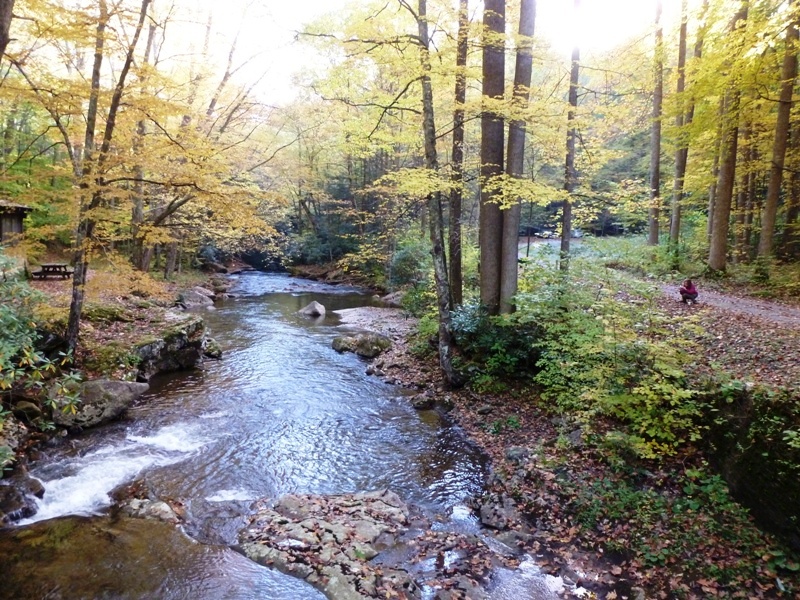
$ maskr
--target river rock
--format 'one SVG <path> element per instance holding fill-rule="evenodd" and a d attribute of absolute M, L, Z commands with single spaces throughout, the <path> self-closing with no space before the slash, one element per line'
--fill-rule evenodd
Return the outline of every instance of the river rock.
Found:
<path fill-rule="evenodd" d="M 499 501 L 489 501 L 480 506 L 480 520 L 482 524 L 489 528 L 502 531 L 508 529 L 514 525 L 522 522 L 522 518 L 515 506 L 514 500 L 504 495 Z"/>
<path fill-rule="evenodd" d="M 427 410 L 432 409 L 435 405 L 436 400 L 435 396 L 431 393 L 422 393 L 414 396 L 411 400 L 412 405 L 414 409 L 419 410 Z"/>
<path fill-rule="evenodd" d="M 161 500 L 152 500 L 148 499 L 132 498 L 127 503 L 120 507 L 120 512 L 125 515 L 136 518 L 142 518 L 162 521 L 170 523 L 177 523 L 181 520 L 169 504 Z"/>
<path fill-rule="evenodd" d="M 321 317 L 325 316 L 326 312 L 326 308 L 320 303 L 316 301 L 313 301 L 305 307 L 299 311 L 301 315 L 312 317 Z"/>
<path fill-rule="evenodd" d="M 213 306 L 213 292 L 209 292 L 208 290 L 204 290 L 205 293 L 196 291 L 200 288 L 192 288 L 194 289 L 185 290 L 179 293 L 177 303 L 181 306 L 187 309 L 204 308 Z"/>
<path fill-rule="evenodd" d="M 245 555 L 255 561 L 304 579 L 322 591 L 330 598 L 345 600 L 360 600 L 377 597 L 420 598 L 420 590 L 406 571 L 368 562 L 382 550 L 394 544 L 397 537 L 408 525 L 408 508 L 396 494 L 387 490 L 331 496 L 299 495 L 285 496 L 272 505 L 264 501 L 258 502 L 256 514 L 251 517 L 248 525 L 239 535 L 240 546 Z"/>
<path fill-rule="evenodd" d="M 204 356 L 209 358 L 216 359 L 220 359 L 223 353 L 222 349 L 216 340 L 212 338 L 207 338 L 204 340 L 203 351 Z"/>
<path fill-rule="evenodd" d="M 32 496 L 27 494 L 11 480 L 0 481 L 0 523 L 7 524 L 26 518 L 33 516 L 37 510 L 36 502 Z"/>
<path fill-rule="evenodd" d="M 149 388 L 148 384 L 104 379 L 100 379 L 86 382 L 80 385 L 78 392 L 80 400 L 75 413 L 65 412 L 58 410 L 53 411 L 53 419 L 56 424 L 65 427 L 92 427 L 119 418 L 135 400 Z M 50 392 L 51 396 L 56 393 L 54 388 Z"/>
<path fill-rule="evenodd" d="M 349 336 L 337 336 L 332 342 L 332 348 L 338 352 L 353 352 L 362 357 L 367 358 L 374 358 L 391 347 L 392 343 L 388 337 L 372 332 L 367 332 Z"/>
<path fill-rule="evenodd" d="M 134 353 L 139 357 L 138 371 L 136 376 L 139 381 L 147 381 L 154 375 L 159 373 L 193 368 L 201 364 L 204 352 L 205 334 L 205 326 L 201 317 L 197 315 L 187 315 L 183 313 L 169 312 L 165 314 L 171 322 L 158 338 L 140 342 L 134 349 Z"/>

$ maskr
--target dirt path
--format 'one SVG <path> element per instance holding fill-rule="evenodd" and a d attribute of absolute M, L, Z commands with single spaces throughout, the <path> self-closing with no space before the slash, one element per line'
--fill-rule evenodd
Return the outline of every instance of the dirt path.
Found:
<path fill-rule="evenodd" d="M 701 290 L 699 301 L 699 306 L 705 305 L 731 313 L 750 316 L 777 324 L 781 324 L 800 328 L 800 308 L 769 300 L 738 296 L 714 291 Z M 666 295 L 675 300 L 676 304 L 680 304 L 676 285 L 662 285 L 662 289 Z M 682 304 L 680 308 L 685 308 Z"/>
<path fill-rule="evenodd" d="M 712 372 L 727 371 L 734 379 L 800 390 L 800 308 L 772 301 L 700 289 L 700 303 L 693 306 L 684 304 L 678 300 L 677 285 L 662 285 L 664 296 L 659 303 L 664 311 L 673 316 L 693 316 L 705 332 L 691 340 L 696 344 L 695 365 L 697 369 Z"/>

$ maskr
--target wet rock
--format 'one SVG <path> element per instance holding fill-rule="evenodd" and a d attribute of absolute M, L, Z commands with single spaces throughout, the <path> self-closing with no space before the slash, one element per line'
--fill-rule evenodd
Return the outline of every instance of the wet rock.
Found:
<path fill-rule="evenodd" d="M 399 530 L 406 529 L 409 510 L 399 497 L 390 490 L 333 496 L 289 495 L 279 499 L 272 507 L 262 501 L 246 529 L 239 534 L 240 546 L 245 555 L 258 562 L 302 578 L 323 591 L 330 598 L 359 600 L 374 597 L 380 589 L 396 597 L 419 598 L 419 590 L 407 572 L 384 566 L 378 567 L 369 562 Z"/>
<path fill-rule="evenodd" d="M 480 507 L 480 522 L 487 527 L 497 530 L 504 530 L 509 529 L 512 525 L 522 522 L 521 516 L 517 510 L 512 499 L 504 496 L 500 502 L 493 501 L 485 503 Z"/>
<path fill-rule="evenodd" d="M 179 293 L 178 297 L 177 304 L 187 309 L 205 308 L 208 307 L 213 306 L 213 292 L 206 290 L 203 291 L 208 293 L 197 292 L 197 289 L 203 289 L 201 288 L 193 288 L 195 289 L 185 290 Z"/>
<path fill-rule="evenodd" d="M 149 388 L 148 384 L 104 379 L 86 381 L 77 388 L 80 400 L 75 413 L 67 413 L 57 410 L 53 412 L 53 420 L 59 426 L 71 428 L 78 427 L 82 428 L 91 427 L 114 420 L 120 417 L 135 400 Z M 49 392 L 55 400 L 56 390 L 55 386 Z"/>
<path fill-rule="evenodd" d="M 320 303 L 316 301 L 313 301 L 305 307 L 298 312 L 304 316 L 315 317 L 321 317 L 325 316 L 326 312 L 326 308 Z"/>
<path fill-rule="evenodd" d="M 332 342 L 332 348 L 338 352 L 353 352 L 362 357 L 367 358 L 373 358 L 390 348 L 392 344 L 391 340 L 387 337 L 376 333 L 369 332 L 348 336 L 337 336 Z"/>
<path fill-rule="evenodd" d="M 0 483 L 0 523 L 7 524 L 26 518 L 33 516 L 37 510 L 36 503 L 33 497 L 27 494 L 12 480 L 5 480 Z"/>
<path fill-rule="evenodd" d="M 132 498 L 127 503 L 120 507 L 120 512 L 125 515 L 136 518 L 141 518 L 161 521 L 171 523 L 176 523 L 180 521 L 178 516 L 169 504 L 161 500 L 152 500 L 148 499 Z"/>
<path fill-rule="evenodd" d="M 381 369 L 374 365 L 369 365 L 365 371 L 368 376 L 372 376 L 381 377 L 385 375 L 385 374 Z"/>
<path fill-rule="evenodd" d="M 43 498 L 45 491 L 43 484 L 37 479 L 30 476 L 25 466 L 18 466 L 7 479 L 0 482 L 0 523 L 9 523 L 33 516 L 37 511 L 37 506 L 35 498 Z"/>
<path fill-rule="evenodd" d="M 212 338 L 205 338 L 203 344 L 203 356 L 214 359 L 220 359 L 223 353 L 222 349 L 216 340 Z"/>
<path fill-rule="evenodd" d="M 513 554 L 518 555 L 523 551 L 523 548 L 530 544 L 534 539 L 533 535 L 523 531 L 507 530 L 505 531 L 499 532 L 493 537 L 498 541 L 508 548 Z"/>
<path fill-rule="evenodd" d="M 139 359 L 138 371 L 136 376 L 139 381 L 146 381 L 158 373 L 194 368 L 202 362 L 205 340 L 205 326 L 202 318 L 197 315 L 188 315 L 168 312 L 167 315 L 173 322 L 155 339 L 140 342 L 134 350 Z"/>
<path fill-rule="evenodd" d="M 413 407 L 417 410 L 428 410 L 432 408 L 435 404 L 435 397 L 430 394 L 426 394 L 422 393 L 424 394 L 419 394 L 413 397 L 411 401 Z"/>

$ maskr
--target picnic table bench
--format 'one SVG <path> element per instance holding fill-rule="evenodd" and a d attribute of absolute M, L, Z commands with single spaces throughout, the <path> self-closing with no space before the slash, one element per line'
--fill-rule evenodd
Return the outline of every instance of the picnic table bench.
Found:
<path fill-rule="evenodd" d="M 40 270 L 31 273 L 34 278 L 44 279 L 48 277 L 60 277 L 64 279 L 70 278 L 73 272 L 69 268 L 67 263 L 46 263 L 40 265 Z"/>

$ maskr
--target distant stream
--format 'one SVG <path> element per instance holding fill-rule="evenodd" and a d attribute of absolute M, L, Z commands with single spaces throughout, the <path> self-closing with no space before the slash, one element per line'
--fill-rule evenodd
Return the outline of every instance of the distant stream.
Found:
<path fill-rule="evenodd" d="M 222 361 L 207 361 L 201 369 L 167 375 L 152 381 L 150 390 L 122 421 L 90 431 L 45 451 L 30 471 L 47 489 L 37 514 L 23 525 L 0 531 L 0 553 L 3 569 L 0 598 L 66 598 L 251 599 L 299 600 L 324 598 L 308 584 L 252 562 L 230 549 L 254 499 L 297 492 L 330 494 L 390 488 L 406 500 L 443 519 L 463 519 L 466 527 L 476 527 L 474 519 L 461 505 L 466 498 L 479 492 L 487 473 L 485 458 L 468 442 L 458 428 L 443 421 L 435 411 L 415 412 L 405 397 L 406 391 L 365 375 L 365 362 L 351 354 L 338 354 L 330 348 L 331 339 L 343 330 L 334 314 L 314 321 L 296 313 L 313 299 L 322 303 L 329 311 L 371 304 L 370 297 L 354 289 L 260 273 L 235 275 L 232 296 L 203 315 L 211 334 L 225 351 Z M 155 497 L 182 502 L 187 516 L 183 530 L 165 523 L 107 516 L 112 488 L 140 479 Z"/>

